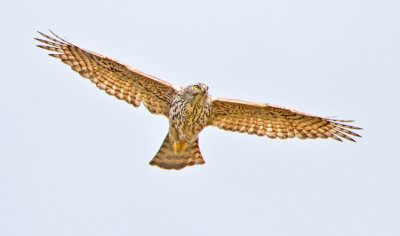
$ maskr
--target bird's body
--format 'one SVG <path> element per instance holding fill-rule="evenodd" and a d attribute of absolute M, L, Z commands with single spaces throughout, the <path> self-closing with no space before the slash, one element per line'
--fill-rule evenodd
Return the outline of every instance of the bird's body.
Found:
<path fill-rule="evenodd" d="M 169 134 L 171 139 L 177 142 L 186 142 L 190 143 L 195 141 L 200 132 L 207 124 L 208 118 L 210 115 L 210 98 L 208 94 L 208 87 L 203 84 L 194 84 L 196 85 L 191 85 L 181 90 L 176 96 L 173 102 L 169 113 L 170 127 Z"/>
<path fill-rule="evenodd" d="M 180 90 L 177 94 L 172 103 L 169 113 L 169 129 L 168 134 L 160 150 L 150 163 L 150 164 L 159 166 L 163 168 L 169 168 L 171 161 L 173 166 L 179 166 L 188 164 L 203 164 L 205 163 L 201 155 L 198 145 L 198 135 L 207 125 L 208 118 L 210 115 L 210 97 L 208 94 L 208 86 L 200 83 L 194 85 L 190 85 Z"/>
<path fill-rule="evenodd" d="M 100 89 L 105 90 L 108 94 L 113 96 L 137 107 L 142 103 L 151 113 L 163 115 L 169 119 L 169 131 L 155 157 L 151 160 L 150 164 L 166 169 L 179 169 L 192 165 L 205 163 L 200 152 L 198 144 L 198 135 L 206 126 L 215 126 L 225 130 L 283 139 L 296 137 L 301 139 L 332 138 L 339 141 L 343 138 L 354 141 L 349 135 L 361 137 L 348 129 L 361 129 L 344 123 L 351 121 L 329 119 L 310 115 L 293 110 L 268 104 L 253 103 L 237 100 L 217 98 L 209 95 L 207 85 L 199 83 L 182 88 L 168 83 L 157 78 L 133 69 L 126 65 L 101 55 L 81 48 L 64 40 L 53 33 L 54 38 L 39 32 L 43 36 L 49 40 L 35 39 L 48 45 L 39 47 L 58 53 L 49 55 L 60 59 L 85 78 L 89 79 Z"/>

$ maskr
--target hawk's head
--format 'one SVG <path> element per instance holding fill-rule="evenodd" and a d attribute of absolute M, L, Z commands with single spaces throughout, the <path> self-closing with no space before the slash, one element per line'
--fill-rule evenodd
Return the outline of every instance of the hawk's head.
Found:
<path fill-rule="evenodd" d="M 197 84 L 190 85 L 183 89 L 182 92 L 182 96 L 190 102 L 195 102 L 203 100 L 204 101 L 208 94 L 208 86 L 204 84 L 200 83 L 195 83 Z"/>

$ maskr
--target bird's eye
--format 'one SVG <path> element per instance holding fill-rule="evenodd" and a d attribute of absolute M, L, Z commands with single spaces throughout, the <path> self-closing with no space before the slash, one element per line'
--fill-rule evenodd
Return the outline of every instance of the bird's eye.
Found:
<path fill-rule="evenodd" d="M 200 86 L 198 85 L 193 85 L 193 88 L 196 90 L 201 90 Z"/>

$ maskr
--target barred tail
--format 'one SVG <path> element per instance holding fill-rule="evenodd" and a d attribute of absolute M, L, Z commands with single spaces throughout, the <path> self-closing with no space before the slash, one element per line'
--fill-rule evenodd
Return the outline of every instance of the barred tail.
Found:
<path fill-rule="evenodd" d="M 149 165 L 157 166 L 164 169 L 174 169 L 179 170 L 187 166 L 192 166 L 198 164 L 205 164 L 205 161 L 203 159 L 198 146 L 198 138 L 194 143 L 189 143 L 184 151 L 180 154 L 174 154 L 173 144 L 170 140 L 168 134 L 164 140 L 164 141 L 155 157 L 150 161 Z"/>

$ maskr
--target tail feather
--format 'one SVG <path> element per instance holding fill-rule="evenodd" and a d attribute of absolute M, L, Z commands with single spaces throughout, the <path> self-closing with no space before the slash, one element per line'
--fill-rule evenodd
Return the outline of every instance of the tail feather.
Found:
<path fill-rule="evenodd" d="M 187 166 L 192 166 L 198 164 L 205 164 L 205 161 L 203 159 L 198 146 L 198 138 L 194 143 L 189 143 L 185 150 L 180 154 L 174 154 L 173 144 L 170 140 L 168 134 L 155 157 L 151 160 L 150 165 L 157 166 L 164 169 L 174 169 L 179 170 Z"/>

